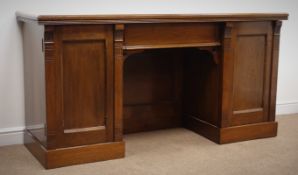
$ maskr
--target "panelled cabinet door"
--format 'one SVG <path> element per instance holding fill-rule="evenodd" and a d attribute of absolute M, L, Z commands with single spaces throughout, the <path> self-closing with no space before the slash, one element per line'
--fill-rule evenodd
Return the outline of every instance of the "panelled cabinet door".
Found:
<path fill-rule="evenodd" d="M 94 143 L 108 142 L 113 140 L 113 29 L 111 25 L 88 25 L 80 26 L 73 25 L 69 26 L 59 26 L 55 27 L 56 56 L 57 61 L 56 72 L 57 104 L 57 119 L 61 125 L 58 129 L 56 147 L 64 147 L 91 144 Z"/>
<path fill-rule="evenodd" d="M 270 76 L 271 71 L 272 33 L 272 22 L 238 22 L 234 27 L 235 34 L 233 39 L 235 45 L 233 57 L 234 58 L 233 79 L 232 115 L 228 122 L 230 126 L 240 125 L 252 123 L 256 123 L 264 121 L 268 121 L 269 109 Z"/>

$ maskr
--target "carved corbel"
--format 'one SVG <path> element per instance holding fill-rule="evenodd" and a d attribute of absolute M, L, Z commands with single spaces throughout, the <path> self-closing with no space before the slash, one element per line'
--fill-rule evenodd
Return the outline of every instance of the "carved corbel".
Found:
<path fill-rule="evenodd" d="M 214 64 L 218 65 L 220 63 L 219 60 L 220 62 L 219 56 L 218 52 L 219 53 L 218 47 L 204 47 L 202 48 L 197 48 L 200 50 L 204 50 L 209 52 L 212 56 L 212 57 Z"/>

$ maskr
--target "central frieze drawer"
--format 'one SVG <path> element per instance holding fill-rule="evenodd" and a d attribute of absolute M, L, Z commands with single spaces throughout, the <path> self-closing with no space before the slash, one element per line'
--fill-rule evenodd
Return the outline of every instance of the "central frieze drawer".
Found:
<path fill-rule="evenodd" d="M 219 43 L 219 28 L 218 24 L 212 23 L 167 23 L 165 24 L 129 24 L 125 26 L 124 45 L 128 47 L 139 46 L 161 45 L 186 44 L 194 44 L 192 45 L 204 43 L 210 44 Z"/>

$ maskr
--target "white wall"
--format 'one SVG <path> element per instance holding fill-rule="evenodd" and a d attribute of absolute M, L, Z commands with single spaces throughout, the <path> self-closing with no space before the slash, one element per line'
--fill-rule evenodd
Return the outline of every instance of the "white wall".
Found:
<path fill-rule="evenodd" d="M 229 0 L 127 0 L 50 0 L 46 1 L 38 0 L 0 0 L 0 98 L 0 145 L 20 143 L 22 139 L 21 132 L 24 127 L 24 100 L 23 77 L 22 38 L 21 33 L 15 18 L 15 11 L 20 11 L 41 14 L 66 14 L 64 13 L 72 14 L 77 13 L 81 14 L 118 13 L 198 13 L 215 13 L 250 12 L 288 12 L 290 15 L 289 21 L 285 21 L 283 25 L 281 36 L 280 58 L 278 84 L 277 105 L 277 111 L 279 114 L 292 113 L 298 113 L 298 43 L 298 1 L 292 0 L 253 0 L 249 1 Z"/>

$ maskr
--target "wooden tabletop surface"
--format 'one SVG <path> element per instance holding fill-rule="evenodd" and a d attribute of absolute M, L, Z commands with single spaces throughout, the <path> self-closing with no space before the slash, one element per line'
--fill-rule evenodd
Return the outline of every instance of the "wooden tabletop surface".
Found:
<path fill-rule="evenodd" d="M 35 21 L 42 24 L 49 24 L 72 23 L 148 23 L 171 22 L 209 22 L 232 21 L 253 21 L 276 20 L 288 20 L 288 13 L 223 13 L 219 14 L 214 13 L 208 14 L 205 13 L 201 14 L 109 14 L 105 15 L 101 14 L 85 14 L 81 15 L 73 14 L 71 15 L 67 14 L 45 15 L 37 15 L 26 13 L 20 12 L 16 12 L 17 19 L 20 21 Z"/>

